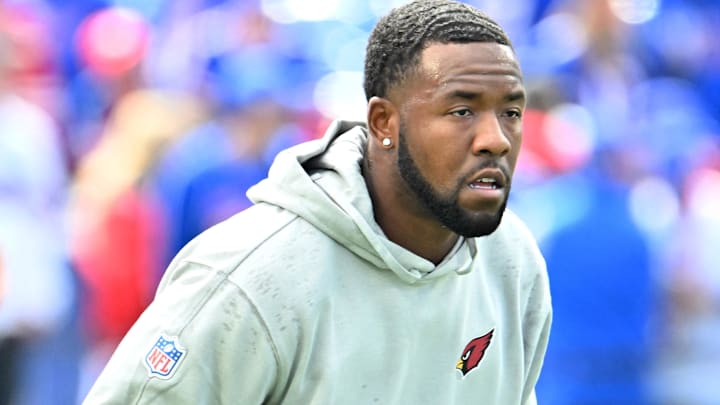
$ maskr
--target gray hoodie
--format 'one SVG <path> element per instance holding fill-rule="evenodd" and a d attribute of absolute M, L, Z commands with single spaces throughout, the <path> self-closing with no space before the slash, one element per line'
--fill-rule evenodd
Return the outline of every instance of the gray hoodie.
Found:
<path fill-rule="evenodd" d="M 299 145 L 279 153 L 266 179 L 247 191 L 255 205 L 200 235 L 181 251 L 167 270 L 155 299 L 121 343 L 86 399 L 86 403 L 149 404 L 472 404 L 535 404 L 534 390 L 546 348 L 551 319 L 550 296 L 544 262 L 533 238 L 517 217 L 508 209 L 498 230 L 488 237 L 461 239 L 438 266 L 387 239 L 373 217 L 371 201 L 360 168 L 368 130 L 358 123 L 335 122 L 321 139 Z"/>

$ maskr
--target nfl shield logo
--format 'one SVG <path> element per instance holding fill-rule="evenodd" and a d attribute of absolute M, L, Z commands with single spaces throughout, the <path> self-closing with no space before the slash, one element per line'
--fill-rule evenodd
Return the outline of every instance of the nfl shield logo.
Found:
<path fill-rule="evenodd" d="M 170 338 L 164 335 L 161 335 L 145 357 L 145 364 L 148 369 L 150 377 L 155 377 L 163 379 L 169 379 L 173 374 L 181 360 L 183 359 L 186 352 L 179 344 L 177 338 Z"/>

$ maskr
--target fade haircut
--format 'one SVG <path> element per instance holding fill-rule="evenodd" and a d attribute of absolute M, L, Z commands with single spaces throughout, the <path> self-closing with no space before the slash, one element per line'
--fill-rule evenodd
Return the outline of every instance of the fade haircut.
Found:
<path fill-rule="evenodd" d="M 483 13 L 470 5 L 448 0 L 418 0 L 394 9 L 387 15 L 380 19 L 371 34 L 367 45 L 364 72 L 364 88 L 367 100 L 374 96 L 385 97 L 390 88 L 404 80 L 417 65 L 423 50 L 432 43 L 450 43 L 493 42 L 504 45 L 512 46 L 508 37 L 499 24 Z"/>

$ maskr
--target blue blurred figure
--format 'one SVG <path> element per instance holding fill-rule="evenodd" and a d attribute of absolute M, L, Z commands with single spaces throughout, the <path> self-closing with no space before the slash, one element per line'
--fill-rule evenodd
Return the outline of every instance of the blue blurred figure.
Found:
<path fill-rule="evenodd" d="M 550 235 L 543 248 L 548 266 L 555 312 L 552 335 L 538 389 L 538 396 L 546 403 L 555 405 L 602 404 L 625 404 L 640 405 L 649 403 L 646 382 L 653 340 L 650 331 L 650 322 L 654 308 L 649 250 L 646 240 L 631 218 L 628 203 L 629 188 L 623 181 L 621 157 L 612 152 L 605 152 L 580 174 L 573 174 L 583 187 L 585 205 L 580 216 L 572 222 Z"/>
<path fill-rule="evenodd" d="M 163 204 L 166 217 L 168 244 L 165 253 L 165 265 L 190 240 L 209 227 L 248 207 L 251 203 L 244 193 L 248 188 L 264 178 L 276 152 L 304 139 L 304 135 L 299 126 L 293 124 L 295 117 L 292 107 L 283 102 L 293 99 L 292 90 L 302 81 L 304 66 L 302 62 L 279 55 L 269 46 L 255 45 L 224 55 L 219 55 L 209 61 L 207 71 L 208 96 L 213 110 L 212 119 L 190 131 L 168 148 L 151 177 L 151 187 Z M 248 65 L 246 60 L 254 60 L 254 64 Z"/>

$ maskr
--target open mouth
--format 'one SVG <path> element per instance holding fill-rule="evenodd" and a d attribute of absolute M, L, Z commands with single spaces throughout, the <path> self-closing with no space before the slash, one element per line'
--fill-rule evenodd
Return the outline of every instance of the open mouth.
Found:
<path fill-rule="evenodd" d="M 493 178 L 484 177 L 476 180 L 469 184 L 469 188 L 475 189 L 494 190 L 502 188 L 502 187 L 497 180 Z"/>

